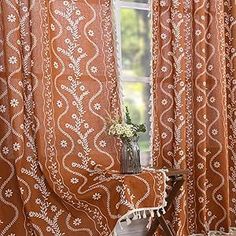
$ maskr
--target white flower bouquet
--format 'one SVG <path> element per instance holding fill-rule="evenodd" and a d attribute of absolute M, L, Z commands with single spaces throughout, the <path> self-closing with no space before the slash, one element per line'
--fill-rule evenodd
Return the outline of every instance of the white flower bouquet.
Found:
<path fill-rule="evenodd" d="M 138 137 L 139 133 L 141 133 L 146 132 L 146 128 L 144 124 L 133 124 L 131 120 L 129 112 L 127 106 L 126 108 L 125 117 L 125 121 L 121 120 L 123 119 L 119 119 L 117 120 L 112 122 L 111 126 L 109 127 L 108 134 L 110 135 L 119 137 L 123 142 L 126 141 L 130 142 L 129 141 L 133 138 L 136 137 Z"/>

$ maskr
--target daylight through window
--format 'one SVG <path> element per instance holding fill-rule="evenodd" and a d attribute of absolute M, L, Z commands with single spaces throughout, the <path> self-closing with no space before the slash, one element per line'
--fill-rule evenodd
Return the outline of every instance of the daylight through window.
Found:
<path fill-rule="evenodd" d="M 129 108 L 132 118 L 135 123 L 145 123 L 148 129 L 148 130 L 145 134 L 141 135 L 139 142 L 142 154 L 141 162 L 144 165 L 148 164 L 150 153 L 150 138 L 149 134 L 150 128 L 150 115 L 149 113 L 150 109 L 149 105 L 150 93 L 150 64 L 151 54 L 150 50 L 151 40 L 151 31 L 150 22 L 151 20 L 149 16 L 150 8 L 148 0 L 128 0 L 122 1 L 118 0 L 114 0 L 115 7 L 117 35 L 119 49 L 118 47 L 120 62 L 119 68 L 120 66 L 121 79 L 123 87 L 124 97 L 124 102 Z"/>

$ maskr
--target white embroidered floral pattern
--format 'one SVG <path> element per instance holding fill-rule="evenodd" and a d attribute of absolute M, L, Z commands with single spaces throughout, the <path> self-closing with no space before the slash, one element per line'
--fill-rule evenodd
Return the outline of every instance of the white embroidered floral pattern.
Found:
<path fill-rule="evenodd" d="M 19 104 L 18 100 L 17 99 L 13 99 L 10 101 L 10 105 L 13 107 L 17 107 Z"/>
<path fill-rule="evenodd" d="M 7 189 L 5 192 L 5 196 L 8 198 L 12 197 L 13 196 L 13 192 L 12 189 Z"/>

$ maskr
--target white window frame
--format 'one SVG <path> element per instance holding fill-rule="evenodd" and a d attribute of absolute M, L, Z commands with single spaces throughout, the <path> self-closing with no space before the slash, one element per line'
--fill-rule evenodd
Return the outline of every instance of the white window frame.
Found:
<path fill-rule="evenodd" d="M 116 35 L 118 42 L 118 51 L 117 53 L 119 58 L 118 63 L 120 74 L 121 83 L 122 82 L 138 82 L 150 84 L 150 76 L 148 77 L 141 76 L 143 77 L 137 76 L 124 76 L 123 72 L 122 61 L 122 47 L 121 28 L 121 15 L 120 17 L 121 9 L 124 8 L 129 9 L 144 10 L 149 12 L 150 14 L 150 0 L 149 1 L 148 3 L 130 2 L 127 2 L 124 0 L 113 0 L 115 9 L 115 13 L 116 31 Z"/>

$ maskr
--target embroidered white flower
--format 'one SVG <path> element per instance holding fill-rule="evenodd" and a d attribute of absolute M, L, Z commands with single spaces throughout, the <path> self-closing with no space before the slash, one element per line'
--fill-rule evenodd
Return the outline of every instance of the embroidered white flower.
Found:
<path fill-rule="evenodd" d="M 3 65 L 0 65 L 0 72 L 3 72 L 4 68 Z"/>
<path fill-rule="evenodd" d="M 208 211 L 207 214 L 209 217 L 212 216 L 212 212 L 210 211 Z"/>
<path fill-rule="evenodd" d="M 217 135 L 218 134 L 218 130 L 217 129 L 213 129 L 212 132 L 213 135 Z"/>
<path fill-rule="evenodd" d="M 207 121 L 208 121 L 206 114 L 204 114 L 203 117 L 204 120 Z"/>
<path fill-rule="evenodd" d="M 7 155 L 9 152 L 9 148 L 5 146 L 4 146 L 2 150 L 3 154 Z"/>
<path fill-rule="evenodd" d="M 167 135 L 164 131 L 161 135 L 161 136 L 164 140 L 167 136 Z"/>
<path fill-rule="evenodd" d="M 209 33 L 207 35 L 207 39 L 210 39 L 212 35 L 213 34 Z"/>
<path fill-rule="evenodd" d="M 197 133 L 200 137 L 203 133 L 203 130 L 199 129 L 198 128 Z"/>
<path fill-rule="evenodd" d="M 173 153 L 170 151 L 168 151 L 167 154 L 169 156 L 173 156 Z"/>
<path fill-rule="evenodd" d="M 199 203 L 203 203 L 204 202 L 204 198 L 203 197 L 199 197 L 199 199 L 198 197 Z"/>
<path fill-rule="evenodd" d="M 204 164 L 202 163 L 198 163 L 197 167 L 199 168 L 197 169 L 203 169 L 204 168 Z"/>
<path fill-rule="evenodd" d="M 76 15 L 79 15 L 77 16 L 81 15 L 81 14 L 80 10 L 76 10 Z"/>
<path fill-rule="evenodd" d="M 179 156 L 180 154 L 182 156 L 184 153 L 183 149 L 182 151 L 181 149 L 179 152 Z"/>
<path fill-rule="evenodd" d="M 57 107 L 60 108 L 63 106 L 62 102 L 63 101 L 59 100 L 57 102 Z"/>
<path fill-rule="evenodd" d="M 213 163 L 215 164 L 213 164 L 215 168 L 219 168 L 220 167 L 220 163 L 217 161 L 215 162 Z"/>
<path fill-rule="evenodd" d="M 31 46 L 27 45 L 24 47 L 27 52 L 30 51 L 30 47 Z"/>
<path fill-rule="evenodd" d="M 93 30 L 89 30 L 88 33 L 88 35 L 92 37 L 93 35 L 94 37 L 94 31 Z"/>
<path fill-rule="evenodd" d="M 12 99 L 10 102 L 11 107 L 17 107 L 19 103 L 17 99 Z"/>
<path fill-rule="evenodd" d="M 80 52 L 80 55 L 83 51 L 83 50 L 80 46 L 77 50 L 79 54 Z"/>
<path fill-rule="evenodd" d="M 208 68 L 209 71 L 212 71 L 214 67 L 212 66 L 214 65 L 209 65 Z"/>
<path fill-rule="evenodd" d="M 93 66 L 91 68 L 91 72 L 93 73 L 97 73 L 98 70 L 97 67 Z"/>
<path fill-rule="evenodd" d="M 26 162 L 31 162 L 32 161 L 32 157 L 31 156 L 27 156 L 26 160 L 28 161 Z"/>
<path fill-rule="evenodd" d="M 84 123 L 84 128 L 87 129 L 89 128 L 89 124 L 88 123 Z"/>
<path fill-rule="evenodd" d="M 57 207 L 54 205 L 51 206 L 51 211 L 54 212 L 58 211 L 57 210 Z"/>
<path fill-rule="evenodd" d="M 211 97 L 210 100 L 211 103 L 214 103 L 216 101 L 215 97 Z"/>
<path fill-rule="evenodd" d="M 99 193 L 94 193 L 92 197 L 94 200 L 99 200 L 101 198 L 101 194 Z"/>
<path fill-rule="evenodd" d="M 203 101 L 203 97 L 201 96 L 197 96 L 196 100 L 198 101 L 196 102 L 202 102 Z"/>
<path fill-rule="evenodd" d="M 80 152 L 76 155 L 78 155 L 78 157 L 83 157 L 83 153 Z"/>
<path fill-rule="evenodd" d="M 54 67 L 54 68 L 58 69 L 58 67 L 59 67 L 57 62 L 55 62 L 53 63 Z"/>
<path fill-rule="evenodd" d="M 54 31 L 55 31 L 55 25 L 53 24 L 51 24 L 51 30 Z"/>
<path fill-rule="evenodd" d="M 119 184 L 116 188 L 116 190 L 118 193 L 122 191 L 122 188 Z"/>
<path fill-rule="evenodd" d="M 197 69 L 201 69 L 202 67 L 202 63 L 197 63 L 196 67 Z"/>
<path fill-rule="evenodd" d="M 65 140 L 61 140 L 60 144 L 62 148 L 66 148 L 67 146 L 67 141 Z"/>
<path fill-rule="evenodd" d="M 178 18 L 180 18 L 181 19 L 183 15 L 180 13 L 178 14 Z"/>
<path fill-rule="evenodd" d="M 12 23 L 16 21 L 16 16 L 12 14 L 10 14 L 7 16 L 7 20 Z"/>
<path fill-rule="evenodd" d="M 106 148 L 106 142 L 103 140 L 102 139 L 99 143 L 100 146 L 104 148 L 105 146 Z"/>
<path fill-rule="evenodd" d="M 13 144 L 13 150 L 15 151 L 19 151 L 20 149 L 20 144 L 16 142 L 16 143 Z"/>
<path fill-rule="evenodd" d="M 0 105 L 0 112 L 3 113 L 6 111 L 6 106 L 4 105 Z"/>
<path fill-rule="evenodd" d="M 96 163 L 95 161 L 91 161 L 91 165 L 93 166 L 97 164 Z"/>
<path fill-rule="evenodd" d="M 167 37 L 168 36 L 164 33 L 163 34 L 162 32 L 161 37 L 164 41 Z"/>
<path fill-rule="evenodd" d="M 71 181 L 72 184 L 77 184 L 79 182 L 78 178 L 72 178 Z"/>
<path fill-rule="evenodd" d="M 95 103 L 97 104 L 94 104 L 94 109 L 96 110 L 100 110 L 101 109 L 101 105 L 99 103 Z"/>
<path fill-rule="evenodd" d="M 162 72 L 167 72 L 167 67 L 163 66 L 161 69 Z"/>
<path fill-rule="evenodd" d="M 65 41 L 66 44 L 69 44 L 70 43 L 70 39 L 68 38 L 66 38 Z"/>
<path fill-rule="evenodd" d="M 81 224 L 81 222 L 82 222 L 80 218 L 76 218 L 73 222 L 73 225 L 77 226 Z"/>
<path fill-rule="evenodd" d="M 224 200 L 223 199 L 223 196 L 220 194 L 219 194 L 215 197 L 220 201 Z"/>
<path fill-rule="evenodd" d="M 38 198 L 36 198 L 35 203 L 39 205 L 41 202 L 42 201 Z"/>
<path fill-rule="evenodd" d="M 15 56 L 11 56 L 8 61 L 9 61 L 10 64 L 16 64 L 17 62 L 17 58 Z"/>
<path fill-rule="evenodd" d="M 167 103 L 167 99 L 162 99 L 161 104 L 163 105 L 167 105 L 168 101 Z"/>
<path fill-rule="evenodd" d="M 201 35 L 202 31 L 201 33 L 201 30 L 196 30 L 195 34 L 198 36 Z"/>
<path fill-rule="evenodd" d="M 184 116 L 182 115 L 178 118 L 182 121 L 184 120 Z"/>
<path fill-rule="evenodd" d="M 160 0 L 160 6 L 162 7 L 166 6 L 166 1 L 162 0 L 161 2 Z"/>
<path fill-rule="evenodd" d="M 5 192 L 5 196 L 8 198 L 12 197 L 13 193 L 12 189 L 7 189 Z"/>
<path fill-rule="evenodd" d="M 23 8 L 22 6 L 22 10 L 25 12 L 29 11 L 28 10 L 28 7 L 24 6 Z"/>
<path fill-rule="evenodd" d="M 24 192 L 24 191 L 23 187 L 20 187 L 20 193 L 23 194 Z"/>
<path fill-rule="evenodd" d="M 68 6 L 69 4 L 69 2 L 67 1 L 63 1 L 64 6 Z"/>
<path fill-rule="evenodd" d="M 80 88 L 81 91 L 84 91 L 85 90 L 85 86 L 81 85 Z"/>

